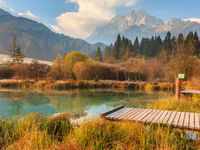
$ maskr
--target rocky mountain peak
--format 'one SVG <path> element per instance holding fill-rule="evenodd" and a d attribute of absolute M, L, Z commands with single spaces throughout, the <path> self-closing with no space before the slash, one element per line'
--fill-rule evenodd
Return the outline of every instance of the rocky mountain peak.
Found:
<path fill-rule="evenodd" d="M 171 21 L 168 21 L 168 24 L 171 25 L 176 25 L 184 23 L 184 21 L 183 21 L 179 18 L 174 17 L 169 20 Z"/>

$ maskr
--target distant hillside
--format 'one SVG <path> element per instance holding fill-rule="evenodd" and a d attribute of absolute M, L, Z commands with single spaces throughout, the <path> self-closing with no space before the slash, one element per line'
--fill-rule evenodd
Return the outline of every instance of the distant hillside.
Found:
<path fill-rule="evenodd" d="M 48 28 L 42 24 L 22 17 L 16 17 L 1 9 L 0 10 L 0 53 L 7 54 L 8 54 L 9 44 L 10 46 L 11 40 L 13 35 L 16 34 L 17 39 L 19 46 L 20 44 L 21 49 L 25 51 L 27 57 L 29 57 L 44 60 L 52 60 L 56 58 L 58 54 L 62 55 L 70 52 L 76 50 L 80 51 L 89 55 L 100 46 L 103 50 L 105 46 L 105 45 L 100 43 L 96 44 L 90 44 L 84 40 L 71 38 L 71 37 L 59 34 L 53 32 Z"/>
<path fill-rule="evenodd" d="M 94 43 L 98 41 L 98 42 L 102 42 L 108 44 L 113 43 L 119 33 L 127 37 L 132 40 L 135 40 L 136 36 L 141 40 L 143 37 L 150 38 L 151 36 L 160 35 L 162 39 L 163 38 L 169 30 L 173 35 L 179 35 L 177 34 L 182 33 L 185 35 L 189 33 L 191 31 L 197 31 L 199 35 L 200 33 L 200 23 L 189 21 L 183 21 L 182 19 L 174 18 L 167 22 L 166 23 L 160 19 L 149 15 L 146 11 L 142 10 L 135 9 L 125 15 L 118 15 L 111 19 L 109 23 L 103 26 L 98 28 L 88 37 L 87 41 Z"/>
<path fill-rule="evenodd" d="M 0 65 L 7 64 L 10 62 L 12 62 L 12 60 L 10 56 L 8 55 L 6 55 L 0 54 Z M 25 61 L 23 62 L 28 64 L 34 61 L 39 61 L 37 62 L 41 63 L 49 65 L 52 65 L 52 62 L 39 60 L 30 58 L 26 58 L 23 60 Z"/>

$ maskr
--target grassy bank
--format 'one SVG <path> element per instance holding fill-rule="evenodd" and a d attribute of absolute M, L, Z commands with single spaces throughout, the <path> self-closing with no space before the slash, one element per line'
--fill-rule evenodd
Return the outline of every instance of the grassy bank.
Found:
<path fill-rule="evenodd" d="M 200 96 L 187 97 L 181 96 L 183 97 L 179 100 L 174 97 L 168 98 L 166 100 L 166 98 L 158 100 L 155 104 L 149 104 L 147 107 L 149 108 L 163 110 L 180 111 L 180 112 L 184 111 L 185 112 L 189 112 L 200 113 Z"/>
<path fill-rule="evenodd" d="M 27 149 L 80 149 L 114 149 L 180 149 L 194 149 L 200 146 L 199 145 L 198 141 L 189 141 L 186 137 L 182 136 L 181 132 L 176 130 L 172 130 L 170 127 L 166 128 L 159 126 L 150 126 L 148 129 L 141 124 L 137 123 L 125 122 L 111 122 L 103 120 L 88 120 L 83 123 L 78 127 L 71 125 L 69 121 L 68 116 L 61 116 L 57 118 L 51 119 L 43 118 L 38 115 L 32 115 L 20 120 L 12 120 L 11 122 L 3 121 L 0 124 L 1 133 L 0 146 L 3 149 L 14 149 L 18 150 Z"/>
<path fill-rule="evenodd" d="M 49 117 L 45 118 L 37 114 L 33 114 L 19 120 L 15 119 L 8 121 L 4 120 L 0 121 L 0 149 L 15 149 L 19 150 L 24 149 L 70 149 L 74 150 L 89 149 L 95 149 L 99 150 L 108 149 L 120 149 L 168 149 L 196 149 L 200 148 L 200 141 L 191 141 L 187 139 L 184 135 L 182 131 L 170 127 L 165 127 L 158 125 L 150 126 L 146 127 L 142 124 L 134 122 L 112 122 L 104 120 L 96 119 L 90 119 L 83 122 L 78 126 L 72 125 L 69 120 L 70 116 L 66 114 L 55 117 Z M 168 99 L 162 99 L 158 101 L 154 104 L 147 106 L 150 108 L 166 110 L 186 111 L 193 112 L 200 112 L 200 100 L 198 97 L 188 98 L 183 98 L 177 102 L 173 97 Z"/>
<path fill-rule="evenodd" d="M 162 82 L 164 83 L 154 82 L 133 82 L 123 81 L 125 82 L 117 81 L 102 80 L 98 81 L 89 81 L 85 80 L 81 81 L 68 80 L 64 81 L 44 80 L 35 81 L 33 80 L 0 80 L 0 88 L 29 88 L 48 89 L 58 89 L 62 90 L 66 89 L 85 88 L 123 88 L 139 90 L 145 90 L 149 91 L 158 90 L 165 90 L 170 91 L 174 90 L 174 84 L 172 83 Z"/>

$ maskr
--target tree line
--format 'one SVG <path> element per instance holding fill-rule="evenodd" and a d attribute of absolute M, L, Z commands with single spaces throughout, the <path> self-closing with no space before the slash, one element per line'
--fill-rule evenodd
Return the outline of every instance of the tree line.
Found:
<path fill-rule="evenodd" d="M 172 55 L 172 53 L 178 49 L 178 45 L 176 44 L 184 44 L 185 48 L 189 50 L 192 45 L 193 49 L 192 55 L 194 55 L 200 57 L 200 43 L 197 32 L 189 32 L 189 34 L 184 37 L 183 34 L 179 34 L 178 37 L 172 36 L 171 32 L 167 32 L 167 33 L 164 39 L 162 40 L 160 36 L 153 36 L 150 38 L 144 38 L 139 42 L 138 38 L 135 39 L 134 43 L 132 43 L 132 41 L 125 37 L 118 34 L 117 38 L 113 45 L 107 46 L 103 52 L 102 52 L 99 47 L 94 56 L 95 60 L 102 61 L 111 62 L 115 60 L 125 60 L 128 58 L 133 57 L 139 55 L 145 56 L 145 57 L 149 58 L 157 56 L 161 51 L 165 51 L 168 55 Z"/>
<path fill-rule="evenodd" d="M 11 63 L 6 65 L 0 66 L 0 78 L 2 79 L 6 78 L 29 79 L 46 79 L 50 78 L 54 80 L 121 80 L 119 81 L 130 80 L 135 81 L 137 80 L 142 81 L 146 80 L 153 81 L 174 81 L 178 73 L 184 73 L 187 79 L 196 78 L 200 78 L 200 44 L 197 32 L 191 32 L 184 37 L 183 34 L 179 34 L 177 37 L 173 36 L 168 32 L 163 40 L 158 36 L 152 36 L 152 38 L 144 38 L 139 42 L 138 38 L 135 39 L 134 43 L 127 38 L 118 35 L 114 45 L 107 46 L 103 53 L 99 47 L 93 55 L 94 59 L 80 52 L 76 51 L 63 56 L 59 56 L 53 61 L 52 66 L 45 65 L 38 62 L 33 62 L 29 64 L 22 63 L 25 57 L 24 53 L 17 44 L 15 35 L 13 39 L 10 50 L 10 55 L 12 59 Z"/>

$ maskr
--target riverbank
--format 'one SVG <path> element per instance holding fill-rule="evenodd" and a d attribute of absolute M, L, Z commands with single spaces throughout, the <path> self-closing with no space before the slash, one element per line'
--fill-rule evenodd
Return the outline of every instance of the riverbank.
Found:
<path fill-rule="evenodd" d="M 38 114 L 33 114 L 25 117 L 19 120 L 18 119 L 14 119 L 10 121 L 2 120 L 0 123 L 0 131 L 1 135 L 0 140 L 0 148 L 5 149 L 14 149 L 18 150 L 33 149 L 73 149 L 77 150 L 86 149 L 152 149 L 200 149 L 200 141 L 195 140 L 191 141 L 183 134 L 183 132 L 177 129 L 173 129 L 170 127 L 165 127 L 158 125 L 152 125 L 147 127 L 142 124 L 133 122 L 112 122 L 104 120 L 96 119 L 91 119 L 83 121 L 78 127 L 70 123 L 70 115 L 66 114 L 59 115 L 56 117 L 43 117 Z M 173 97 L 166 99 L 162 99 L 149 106 L 149 108 L 180 111 L 200 112 L 200 99 L 196 97 L 191 99 L 184 98 L 177 102 Z"/>
<path fill-rule="evenodd" d="M 158 82 L 138 82 L 118 81 L 105 80 L 95 81 L 85 81 L 87 80 L 80 81 L 68 80 L 64 81 L 44 80 L 34 81 L 36 80 L 0 80 L 0 88 L 28 88 L 47 89 L 57 89 L 62 90 L 67 89 L 86 88 L 123 88 L 137 90 L 145 90 L 149 91 L 154 90 L 165 90 L 170 91 L 174 90 L 175 87 L 173 83 L 163 82 L 164 83 Z"/>

